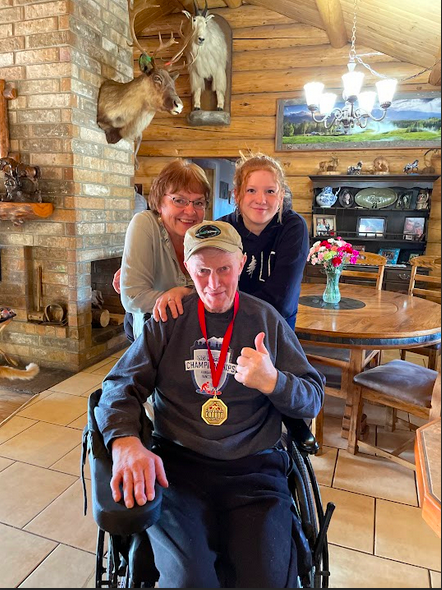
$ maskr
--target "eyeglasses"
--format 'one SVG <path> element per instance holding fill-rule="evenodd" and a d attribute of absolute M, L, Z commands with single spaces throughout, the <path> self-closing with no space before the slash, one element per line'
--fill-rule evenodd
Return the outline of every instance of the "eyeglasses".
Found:
<path fill-rule="evenodd" d="M 199 200 L 192 200 L 182 197 L 177 197 L 169 195 L 165 195 L 171 199 L 176 207 L 180 209 L 184 209 L 191 204 L 192 204 L 195 210 L 205 210 L 208 204 L 207 200 L 203 199 Z"/>

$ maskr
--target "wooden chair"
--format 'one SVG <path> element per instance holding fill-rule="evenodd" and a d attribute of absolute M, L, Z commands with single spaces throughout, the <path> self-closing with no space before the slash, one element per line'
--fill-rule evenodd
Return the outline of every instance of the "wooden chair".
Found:
<path fill-rule="evenodd" d="M 341 276 L 359 278 L 367 278 L 375 281 L 375 287 L 378 291 L 382 289 L 384 275 L 387 262 L 387 258 L 378 254 L 367 252 L 361 252 L 356 263 L 358 267 L 362 265 L 367 266 L 372 266 L 377 268 L 376 272 L 365 270 L 358 268 L 355 270 L 351 268 L 345 268 L 342 272 Z"/>
<path fill-rule="evenodd" d="M 309 361 L 319 370 L 324 373 L 331 385 L 325 388 L 326 394 L 346 400 L 348 381 L 348 367 L 350 359 L 350 353 L 349 349 L 343 349 L 321 346 L 305 345 L 304 350 Z M 341 276 L 370 279 L 378 291 L 382 289 L 387 257 L 368 252 L 361 252 L 357 262 L 357 270 L 345 268 Z M 315 420 L 314 425 L 315 436 L 321 448 L 323 441 L 323 408 Z M 381 360 L 381 351 L 375 350 L 369 353 L 364 360 L 364 368 L 380 364 Z M 344 431 L 348 430 L 350 417 L 349 410 L 346 410 L 343 427 Z M 371 266 L 376 267 L 376 271 L 364 270 L 361 266 Z M 322 368 L 324 366 L 331 368 L 327 376 L 327 370 Z"/>
<path fill-rule="evenodd" d="M 399 456 L 415 440 L 414 431 L 418 428 L 409 422 L 404 421 L 413 431 L 413 437 L 393 451 L 387 451 L 359 440 L 359 430 L 364 401 L 369 401 L 428 420 L 433 420 L 440 417 L 441 403 L 441 375 L 437 372 L 415 364 L 400 360 L 395 360 L 383 365 L 378 366 L 358 374 L 354 379 L 349 435 L 348 440 L 348 451 L 355 455 L 359 450 L 371 450 L 376 454 L 411 469 L 415 469 L 415 464 L 405 460 Z"/>
<path fill-rule="evenodd" d="M 436 302 L 441 303 L 441 257 L 423 256 L 419 256 L 412 259 L 410 262 L 412 268 L 411 271 L 408 294 L 411 296 L 420 296 Z M 412 349 L 405 349 L 401 350 L 401 359 L 406 361 L 406 353 L 411 352 L 428 357 L 428 369 L 437 370 L 439 358 L 441 354 L 441 344 L 434 344 L 436 345 Z M 430 269 L 430 275 L 419 273 L 421 268 Z"/>

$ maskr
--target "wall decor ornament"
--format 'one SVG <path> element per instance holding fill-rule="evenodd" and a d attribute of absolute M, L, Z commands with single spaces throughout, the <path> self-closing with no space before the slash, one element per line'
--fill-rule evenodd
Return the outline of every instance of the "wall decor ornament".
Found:
<path fill-rule="evenodd" d="M 418 174 L 419 172 L 419 160 L 417 159 L 412 162 L 408 163 L 404 166 L 403 172 L 407 174 Z"/>
<path fill-rule="evenodd" d="M 318 174 L 331 175 L 335 175 L 339 174 L 337 169 L 339 164 L 339 159 L 333 156 L 330 160 L 325 160 L 320 162 L 318 169 Z"/>
<path fill-rule="evenodd" d="M 36 166 L 30 166 L 22 163 L 10 157 L 0 158 L 0 171 L 4 172 L 5 177 L 4 182 L 6 194 L 0 194 L 0 201 L 9 201 L 17 203 L 25 203 L 29 202 L 42 203 L 41 192 L 38 186 L 38 181 L 41 175 L 40 167 Z"/>

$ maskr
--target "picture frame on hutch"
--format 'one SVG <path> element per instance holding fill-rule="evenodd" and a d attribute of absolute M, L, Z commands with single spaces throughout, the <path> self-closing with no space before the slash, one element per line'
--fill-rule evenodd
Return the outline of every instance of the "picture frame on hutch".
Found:
<path fill-rule="evenodd" d="M 318 237 L 331 237 L 336 235 L 336 215 L 318 214 L 313 214 L 313 236 Z"/>
<path fill-rule="evenodd" d="M 411 260 L 416 257 L 421 256 L 422 256 L 422 252 L 416 251 L 410 251 L 408 255 L 408 259 L 407 261 L 409 264 Z"/>
<path fill-rule="evenodd" d="M 400 252 L 400 248 L 380 248 L 378 252 L 378 254 L 383 256 L 388 259 L 387 260 L 387 264 L 392 265 L 393 265 L 397 264 L 399 257 Z"/>
<path fill-rule="evenodd" d="M 424 239 L 425 233 L 425 221 L 426 221 L 424 217 L 406 217 L 404 221 L 403 238 L 406 240 L 419 241 Z"/>
<path fill-rule="evenodd" d="M 358 128 L 353 132 L 346 133 L 333 129 L 326 130 L 322 123 L 315 123 L 304 99 L 278 99 L 275 151 L 317 150 L 357 149 L 376 148 L 380 149 L 397 148 L 439 148 L 441 143 L 441 126 L 440 93 L 431 91 L 412 93 L 401 93 L 396 95 L 384 121 L 378 122 L 369 122 L 365 131 Z M 379 117 L 383 111 L 374 109 L 374 115 Z M 343 107 L 343 100 L 335 106 Z"/>
<path fill-rule="evenodd" d="M 374 238 L 383 238 L 386 232 L 387 219 L 384 217 L 367 217 L 359 217 L 357 221 L 356 233 L 357 237 Z"/>

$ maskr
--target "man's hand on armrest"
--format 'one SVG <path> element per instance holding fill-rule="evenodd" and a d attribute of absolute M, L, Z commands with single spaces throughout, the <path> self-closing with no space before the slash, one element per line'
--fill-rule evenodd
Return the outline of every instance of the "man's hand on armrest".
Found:
<path fill-rule="evenodd" d="M 161 458 L 145 448 L 138 437 L 124 437 L 115 439 L 112 443 L 112 451 L 113 469 L 111 483 L 112 496 L 115 502 L 119 502 L 123 497 L 126 508 L 132 508 L 135 502 L 139 505 L 143 505 L 148 501 L 152 501 L 155 497 L 155 480 L 164 488 L 169 486 Z M 121 484 L 123 488 L 123 496 L 120 489 Z"/>

